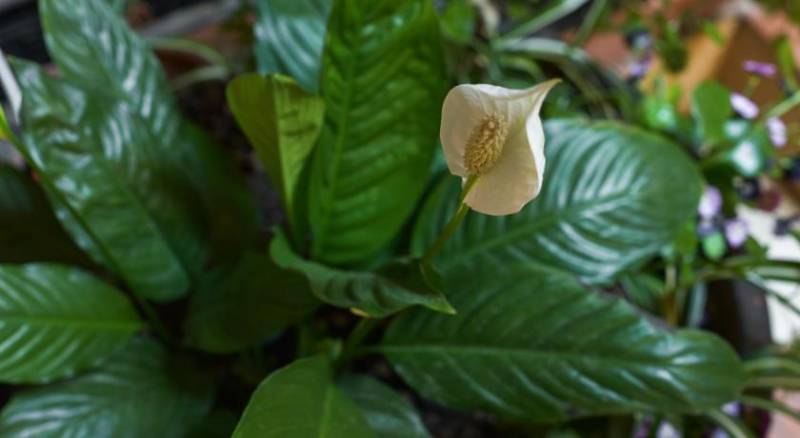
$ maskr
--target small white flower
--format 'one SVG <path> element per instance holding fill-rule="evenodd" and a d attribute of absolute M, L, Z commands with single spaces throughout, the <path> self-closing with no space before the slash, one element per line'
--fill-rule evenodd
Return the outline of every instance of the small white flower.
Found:
<path fill-rule="evenodd" d="M 543 126 L 539 114 L 543 102 L 547 94 L 560 80 L 548 81 L 527 89 L 518 90 L 483 84 L 468 84 L 456 86 L 448 93 L 443 105 L 440 136 L 445 156 L 450 172 L 465 179 L 476 176 L 477 180 L 464 201 L 473 210 L 490 215 L 506 215 L 516 213 L 540 192 L 545 167 Z"/>

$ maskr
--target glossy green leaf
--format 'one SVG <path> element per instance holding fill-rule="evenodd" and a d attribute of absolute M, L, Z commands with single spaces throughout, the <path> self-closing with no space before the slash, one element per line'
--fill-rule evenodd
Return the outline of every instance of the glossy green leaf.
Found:
<path fill-rule="evenodd" d="M 22 172 L 6 165 L 0 165 L 0 263 L 16 263 L 38 261 L 60 262 L 85 265 L 90 263 L 86 257 L 70 239 L 54 215 L 41 188 Z"/>
<path fill-rule="evenodd" d="M 698 122 L 699 128 L 703 143 L 716 144 L 725 139 L 725 122 L 733 115 L 733 111 L 730 101 L 730 91 L 719 83 L 711 81 L 707 81 L 699 85 L 692 93 L 691 98 L 692 112 L 694 117 Z"/>
<path fill-rule="evenodd" d="M 258 74 L 244 74 L 234 79 L 227 87 L 227 96 L 228 102 L 239 124 L 249 139 L 265 168 L 273 184 L 282 193 L 283 205 L 296 236 L 303 236 L 306 227 L 304 214 L 296 211 L 297 207 L 303 207 L 302 202 L 297 202 L 300 177 L 319 134 L 323 122 L 324 106 L 321 98 L 307 94 L 290 78 L 280 75 L 262 76 Z"/>
<path fill-rule="evenodd" d="M 403 378 L 424 396 L 451 407 L 484 410 L 508 419 L 530 422 L 556 422 L 572 417 L 644 411 L 671 412 L 698 412 L 702 409 L 716 407 L 733 398 L 744 381 L 744 372 L 736 354 L 724 341 L 708 333 L 686 330 L 671 332 L 656 328 L 622 301 L 609 298 L 588 290 L 566 273 L 521 267 L 496 278 L 490 269 L 475 271 L 463 270 L 461 282 L 449 293 L 460 312 L 457 316 L 447 317 L 430 312 L 412 311 L 403 314 L 391 324 L 380 347 Z M 463 288 L 476 281 L 477 287 Z"/>
<path fill-rule="evenodd" d="M 125 344 L 134 333 L 142 327 L 135 309 L 121 292 L 90 275 L 74 268 L 52 264 L 28 264 L 16 266 L 0 264 L 0 340 L 0 381 L 14 383 L 39 383 L 71 375 L 97 363 Z"/>
<path fill-rule="evenodd" d="M 198 374 L 189 364 L 174 362 L 156 341 L 136 338 L 125 348 L 94 370 L 62 383 L 22 391 L 16 394 L 0 413 L 0 434 L 3 438 L 42 437 L 117 437 L 124 438 L 151 437 L 176 438 L 185 436 L 189 429 L 207 413 L 211 405 L 212 392 L 206 377 Z"/>
<path fill-rule="evenodd" d="M 452 40 L 462 44 L 468 44 L 473 36 L 478 14 L 477 13 L 476 7 L 473 3 L 465 1 L 449 1 L 441 15 L 440 20 L 443 35 Z"/>
<path fill-rule="evenodd" d="M 306 277 L 314 294 L 322 301 L 335 306 L 353 309 L 372 317 L 383 317 L 413 305 L 422 305 L 430 309 L 446 313 L 455 313 L 443 294 L 429 285 L 425 279 L 419 265 L 413 262 L 399 262 L 391 264 L 378 272 L 352 271 L 342 270 L 304 259 L 294 253 L 286 237 L 279 233 L 274 237 L 270 247 L 270 252 L 273 259 L 280 267 L 301 273 Z"/>
<path fill-rule="evenodd" d="M 259 385 L 252 397 L 234 433 L 232 438 L 282 438 L 286 437 L 301 438 L 358 438 L 375 436 L 363 418 L 357 406 L 337 389 L 333 382 L 333 375 L 328 359 L 321 357 L 314 357 L 299 360 L 273 373 Z"/>
<path fill-rule="evenodd" d="M 176 210 L 175 205 L 183 195 L 182 191 L 168 192 L 172 182 L 167 174 L 158 175 L 151 170 L 158 169 L 160 155 L 151 148 L 152 140 L 136 115 L 129 113 L 124 105 L 101 103 L 74 86 L 48 76 L 36 65 L 15 61 L 13 66 L 24 92 L 20 117 L 23 131 L 20 137 L 23 152 L 50 191 L 51 198 L 57 198 L 56 210 L 68 211 L 70 220 L 63 224 L 76 236 L 76 242 L 92 253 L 97 261 L 105 264 L 124 279 L 137 294 L 155 300 L 168 300 L 182 295 L 188 287 L 188 275 L 174 250 L 183 239 L 189 227 L 183 220 L 185 212 Z M 196 256 L 198 250 L 195 246 L 191 252 Z"/>
<path fill-rule="evenodd" d="M 640 308 L 656 314 L 661 310 L 661 299 L 666 291 L 666 286 L 662 280 L 650 274 L 639 272 L 625 273 L 620 278 L 620 282 L 626 298 Z"/>
<path fill-rule="evenodd" d="M 364 375 L 347 375 L 337 381 L 337 385 L 348 397 L 354 401 L 361 411 L 366 421 L 377 437 L 388 438 L 426 438 L 430 436 L 414 406 L 403 396 L 387 385 L 372 377 Z"/>
<path fill-rule="evenodd" d="M 374 1 L 342 0 L 335 3 L 330 19 L 321 87 L 326 109 L 325 123 L 317 146 L 312 156 L 309 199 L 310 221 L 313 235 L 312 259 L 333 264 L 343 264 L 359 261 L 373 255 L 393 239 L 415 206 L 427 182 L 430 165 L 437 143 L 441 105 L 446 83 L 437 18 L 429 0 L 378 0 Z"/>
<path fill-rule="evenodd" d="M 333 0 L 256 0 L 258 19 L 254 26 L 255 42 L 254 49 L 259 72 L 267 74 L 272 73 L 282 73 L 292 76 L 306 90 L 314 94 L 318 91 L 323 49 L 328 18 Z"/>
<path fill-rule="evenodd" d="M 171 231 L 173 239 L 180 241 L 176 249 L 187 267 L 196 272 L 203 266 L 209 246 L 222 254 L 251 246 L 258 231 L 257 216 L 253 201 L 231 157 L 215 144 L 200 130 L 181 116 L 160 64 L 147 43 L 128 27 L 124 19 L 105 2 L 93 0 L 41 0 L 40 10 L 47 46 L 62 75 L 70 81 L 108 101 L 126 105 L 129 112 L 139 116 L 140 128 L 149 139 L 148 143 L 129 147 L 136 149 L 147 148 L 158 155 L 158 174 L 170 176 L 169 189 L 186 192 L 174 201 L 175 205 L 171 210 L 185 210 L 184 218 L 175 220 Z"/>
<path fill-rule="evenodd" d="M 212 353 L 229 353 L 257 346 L 265 340 L 306 317 L 318 307 L 320 302 L 310 291 L 305 276 L 280 269 L 265 255 L 249 253 L 233 266 L 219 269 L 207 276 L 197 293 L 193 295 L 185 322 L 185 329 L 190 345 Z"/>
<path fill-rule="evenodd" d="M 542 264 L 571 272 L 590 282 L 604 282 L 629 267 L 640 264 L 666 244 L 672 242 L 687 218 L 694 214 L 700 195 L 702 181 L 695 165 L 675 144 L 635 128 L 608 122 L 595 123 L 576 120 L 561 120 L 546 123 L 546 165 L 542 193 L 516 216 L 492 217 L 470 212 L 460 228 L 436 260 L 436 265 L 446 278 L 469 269 L 490 265 L 500 272 L 506 266 L 518 264 Z M 456 208 L 460 185 L 457 178 L 449 177 L 430 196 L 416 224 L 413 240 L 414 254 L 421 254 L 434 240 Z"/>

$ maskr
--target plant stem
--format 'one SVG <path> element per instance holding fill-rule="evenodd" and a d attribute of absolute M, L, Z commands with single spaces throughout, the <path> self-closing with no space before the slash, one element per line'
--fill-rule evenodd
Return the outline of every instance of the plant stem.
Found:
<path fill-rule="evenodd" d="M 469 208 L 464 202 L 466 197 L 472 189 L 480 176 L 470 176 L 465 183 L 462 189 L 461 195 L 459 197 L 459 207 L 456 212 L 445 226 L 442 232 L 421 258 L 421 264 L 427 264 L 441 251 L 446 243 L 458 228 L 469 210 Z"/>
<path fill-rule="evenodd" d="M 171 337 L 166 327 L 160 319 L 151 305 L 144 299 L 140 297 L 135 293 L 131 293 L 134 299 L 148 320 L 151 327 L 162 340 L 169 343 L 171 341 Z"/>
<path fill-rule="evenodd" d="M 777 104 L 773 107 L 767 112 L 765 114 L 764 118 L 780 117 L 791 110 L 798 105 L 800 105 L 800 91 L 795 91 L 791 96 Z"/>
<path fill-rule="evenodd" d="M 358 351 L 364 341 L 369 335 L 378 325 L 380 320 L 376 318 L 362 318 L 356 325 L 351 333 L 347 337 L 343 344 L 341 352 L 335 363 L 335 368 L 340 369 L 351 361 L 355 357 L 358 355 Z"/>

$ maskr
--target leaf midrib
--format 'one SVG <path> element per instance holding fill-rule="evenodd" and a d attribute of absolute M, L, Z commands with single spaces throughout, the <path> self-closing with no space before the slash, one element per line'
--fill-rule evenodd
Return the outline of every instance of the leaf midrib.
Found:
<path fill-rule="evenodd" d="M 24 326 L 66 327 L 71 329 L 92 330 L 98 331 L 104 329 L 103 331 L 123 331 L 128 332 L 137 330 L 141 325 L 141 321 L 131 320 L 124 321 L 112 320 L 96 320 L 70 319 L 58 316 L 40 315 L 29 316 L 9 315 L 0 313 L 0 323 L 9 323 Z M 4 330 L 1 324 L 0 326 L 0 331 Z"/>
<path fill-rule="evenodd" d="M 413 345 L 389 344 L 381 344 L 376 349 L 385 354 L 397 353 L 402 354 L 442 354 L 488 356 L 502 356 L 515 355 L 519 356 L 555 358 L 565 360 L 578 359 L 583 360 L 590 359 L 611 364 L 619 364 L 628 369 L 633 368 L 632 363 L 636 366 L 679 367 L 673 364 L 667 364 L 667 357 L 660 361 L 636 360 L 621 354 L 614 356 L 609 356 L 577 352 L 562 352 L 542 350 L 537 350 L 521 347 L 499 347 L 495 346 L 462 344 L 458 345 L 430 343 L 422 343 Z"/>
<path fill-rule="evenodd" d="M 491 250 L 508 242 L 518 240 L 523 236 L 544 228 L 552 223 L 561 221 L 570 216 L 577 210 L 582 210 L 591 207 L 624 198 L 630 194 L 627 192 L 620 192 L 612 195 L 583 202 L 575 203 L 566 208 L 541 215 L 537 215 L 531 222 L 521 222 L 519 226 L 513 227 L 494 237 L 483 240 L 467 249 L 463 249 L 445 257 L 440 257 L 443 261 L 440 265 L 442 269 L 446 269 L 450 267 L 458 264 L 478 253 Z"/>

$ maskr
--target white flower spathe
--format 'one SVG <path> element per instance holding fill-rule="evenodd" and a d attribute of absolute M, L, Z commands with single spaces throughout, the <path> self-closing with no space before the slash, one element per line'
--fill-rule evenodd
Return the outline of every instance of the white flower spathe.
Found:
<path fill-rule="evenodd" d="M 440 137 L 446 161 L 451 173 L 466 179 L 473 176 L 479 177 L 463 201 L 472 209 L 481 213 L 498 216 L 516 213 L 540 193 L 545 167 L 544 144 L 544 133 L 539 113 L 543 102 L 548 93 L 560 80 L 554 79 L 526 89 L 518 90 L 483 84 L 465 84 L 454 87 L 447 95 L 443 105 Z"/>

